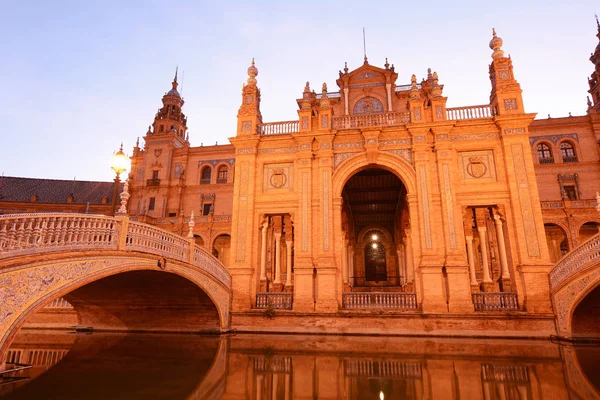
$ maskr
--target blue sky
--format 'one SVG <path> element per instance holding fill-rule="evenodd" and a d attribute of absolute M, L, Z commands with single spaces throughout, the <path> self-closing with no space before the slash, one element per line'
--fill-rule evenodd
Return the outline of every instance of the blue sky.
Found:
<path fill-rule="evenodd" d="M 137 138 L 143 136 L 161 104 L 161 96 L 169 89 L 175 68 L 178 64 L 192 146 L 222 143 L 235 134 L 237 110 L 241 101 L 241 90 L 251 58 L 255 56 L 262 97 L 261 108 L 264 122 L 297 119 L 295 98 L 300 97 L 306 80 L 317 90 L 326 81 L 330 91 L 337 89 L 335 81 L 346 60 L 351 70 L 363 64 L 362 27 L 366 28 L 367 55 L 371 64 L 381 66 L 387 57 L 399 73 L 398 84 L 409 83 L 412 73 L 423 79 L 429 66 L 438 73 L 450 106 L 481 105 L 489 102 L 490 84 L 488 74 L 491 52 L 488 46 L 493 26 L 504 40 L 503 50 L 512 56 L 516 78 L 522 86 L 526 112 L 538 112 L 538 117 L 585 114 L 588 77 L 594 68 L 588 58 L 597 44 L 594 12 L 600 12 L 598 0 L 558 1 L 505 1 L 494 3 L 479 1 L 378 2 L 330 1 L 189 1 L 34 1 L 3 2 L 0 32 L 4 40 L 0 66 L 0 117 L 4 125 L 0 150 L 0 175 L 87 180 L 112 180 L 109 158 L 122 141 L 129 154 Z"/>

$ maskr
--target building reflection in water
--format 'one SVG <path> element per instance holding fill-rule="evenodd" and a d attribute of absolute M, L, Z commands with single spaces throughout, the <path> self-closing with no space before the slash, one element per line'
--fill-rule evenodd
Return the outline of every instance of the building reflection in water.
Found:
<path fill-rule="evenodd" d="M 93 334 L 85 336 L 55 332 L 51 334 L 35 333 L 22 333 L 15 339 L 6 361 L 33 364 L 31 369 L 7 375 L 0 382 L 0 394 L 3 399 L 66 399 L 75 398 L 98 399 L 114 398 L 141 399 L 248 399 L 257 400 L 372 399 L 453 399 L 516 400 L 598 398 L 598 372 L 589 377 L 581 371 L 577 358 L 578 348 L 560 346 L 547 341 L 440 339 L 411 338 L 268 335 L 200 336 L 194 335 L 141 335 Z M 8 377 L 33 378 L 28 381 L 10 382 Z M 586 348 L 585 354 L 598 354 L 599 347 Z"/>

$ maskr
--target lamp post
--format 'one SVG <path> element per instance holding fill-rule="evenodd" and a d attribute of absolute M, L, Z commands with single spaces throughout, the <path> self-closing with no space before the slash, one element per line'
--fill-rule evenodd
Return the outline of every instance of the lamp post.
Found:
<path fill-rule="evenodd" d="M 129 159 L 123 151 L 123 144 L 121 143 L 120 149 L 113 154 L 111 161 L 111 168 L 116 174 L 114 181 L 114 185 L 112 198 L 111 205 L 111 215 L 115 215 L 117 195 L 118 189 L 120 182 L 120 174 L 126 170 L 128 166 Z"/>

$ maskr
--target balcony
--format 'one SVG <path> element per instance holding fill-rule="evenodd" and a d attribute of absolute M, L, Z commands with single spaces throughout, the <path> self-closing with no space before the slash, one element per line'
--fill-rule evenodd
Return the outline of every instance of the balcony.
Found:
<path fill-rule="evenodd" d="M 291 310 L 293 303 L 293 293 L 287 292 L 259 292 L 256 296 L 256 309 L 265 309 L 269 307 L 276 309 L 280 309 Z"/>
<path fill-rule="evenodd" d="M 210 178 L 205 178 L 207 179 L 202 179 L 200 180 L 200 184 L 210 184 Z"/>
<path fill-rule="evenodd" d="M 348 292 L 342 294 L 342 307 L 345 309 L 378 309 L 401 310 L 417 310 L 417 306 L 416 293 L 404 292 Z"/>
<path fill-rule="evenodd" d="M 285 121 L 277 122 L 265 123 L 259 126 L 259 134 L 266 135 L 271 135 L 290 134 L 299 132 L 299 123 L 298 119 L 293 121 Z"/>
<path fill-rule="evenodd" d="M 501 292 L 480 292 L 478 293 L 472 293 L 472 300 L 474 305 L 475 311 L 514 311 L 518 310 L 517 293 Z"/>
<path fill-rule="evenodd" d="M 554 164 L 554 159 L 550 157 L 548 158 L 539 158 L 539 163 L 542 164 Z"/>
<path fill-rule="evenodd" d="M 160 186 L 160 179 L 156 179 L 152 178 L 154 179 L 148 179 L 146 185 L 149 186 Z"/>
<path fill-rule="evenodd" d="M 350 116 L 341 116 L 332 118 L 332 129 L 340 130 L 347 129 L 355 129 L 367 127 L 382 126 L 395 126 L 410 123 L 410 113 L 406 112 L 389 112 L 391 113 L 379 114 L 356 115 Z"/>
<path fill-rule="evenodd" d="M 450 108 L 446 108 L 446 115 L 448 120 L 466 120 L 473 119 L 490 118 L 496 115 L 495 110 L 492 105 L 478 105 L 474 106 L 470 106 Z"/>
<path fill-rule="evenodd" d="M 578 160 L 576 156 L 565 156 L 562 159 L 564 164 L 565 163 L 574 163 L 578 162 Z"/>

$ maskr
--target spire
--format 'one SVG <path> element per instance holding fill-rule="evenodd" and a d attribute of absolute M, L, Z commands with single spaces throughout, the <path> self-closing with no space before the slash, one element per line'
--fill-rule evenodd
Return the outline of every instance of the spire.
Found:
<path fill-rule="evenodd" d="M 250 67 L 247 70 L 249 78 L 248 77 L 247 83 L 250 85 L 256 85 L 257 82 L 256 77 L 258 74 L 258 69 L 256 68 L 254 58 L 252 58 L 252 62 Z"/>
<path fill-rule="evenodd" d="M 502 50 L 501 49 L 503 42 L 502 38 L 498 37 L 496 33 L 495 28 L 493 28 L 493 37 L 489 44 L 490 49 L 494 50 L 493 51 L 492 57 L 493 59 L 502 58 L 504 55 L 504 51 Z"/>
<path fill-rule="evenodd" d="M 175 71 L 174 79 L 172 83 L 172 90 L 177 90 L 178 84 L 177 77 L 178 79 L 178 67 L 176 67 L 176 73 Z"/>

